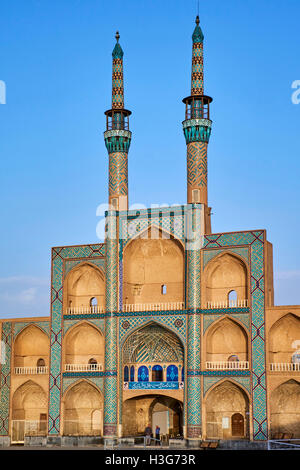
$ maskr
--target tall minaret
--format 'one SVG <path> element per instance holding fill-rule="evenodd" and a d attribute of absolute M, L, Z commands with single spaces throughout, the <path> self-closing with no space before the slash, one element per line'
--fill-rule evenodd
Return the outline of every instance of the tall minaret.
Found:
<path fill-rule="evenodd" d="M 109 156 L 109 203 L 114 210 L 128 210 L 128 153 L 132 135 L 129 129 L 129 118 L 131 111 L 124 109 L 124 95 L 123 72 L 123 51 L 119 43 L 120 34 L 117 30 L 116 37 L 116 43 L 112 53 L 113 60 L 112 83 L 112 109 L 105 112 L 106 118 L 107 129 L 104 133 L 104 137 Z"/>
<path fill-rule="evenodd" d="M 196 18 L 196 25 L 192 37 L 193 42 L 192 57 L 191 92 L 191 96 L 182 99 L 186 106 L 185 119 L 183 122 L 183 129 L 187 146 L 187 203 L 203 203 L 205 207 L 205 225 L 204 229 L 205 233 L 211 233 L 210 214 L 210 208 L 208 207 L 207 188 L 207 146 L 210 138 L 212 121 L 210 119 L 210 110 L 209 108 L 212 98 L 204 95 L 203 51 L 203 44 L 204 36 L 199 24 L 199 15 Z"/>

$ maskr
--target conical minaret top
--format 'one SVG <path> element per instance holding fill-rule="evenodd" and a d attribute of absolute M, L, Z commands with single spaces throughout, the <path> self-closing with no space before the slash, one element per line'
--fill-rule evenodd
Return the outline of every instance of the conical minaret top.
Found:
<path fill-rule="evenodd" d="M 124 94 L 123 71 L 123 56 L 124 54 L 122 48 L 119 43 L 120 34 L 117 30 L 115 37 L 117 42 L 116 43 L 112 53 L 113 60 L 112 83 L 112 109 L 124 109 Z"/>
<path fill-rule="evenodd" d="M 123 70 L 123 51 L 119 43 L 120 36 L 118 30 L 115 35 L 116 41 L 112 54 L 113 61 L 112 80 L 112 108 L 105 112 L 106 118 L 106 130 L 104 133 L 105 144 L 109 155 L 109 204 L 116 210 L 128 210 L 128 153 L 132 135 L 129 129 L 129 118 L 131 111 L 124 109 L 124 93 Z"/>
<path fill-rule="evenodd" d="M 191 89 L 191 95 L 204 95 L 204 86 L 203 63 L 203 43 L 204 37 L 203 33 L 199 25 L 200 21 L 198 15 L 196 18 L 196 26 L 193 33 L 192 38 L 193 42 L 192 61 L 192 66 Z"/>

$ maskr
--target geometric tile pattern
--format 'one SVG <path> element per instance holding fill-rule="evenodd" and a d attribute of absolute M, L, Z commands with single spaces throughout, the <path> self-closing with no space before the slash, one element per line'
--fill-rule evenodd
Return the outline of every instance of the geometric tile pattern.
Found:
<path fill-rule="evenodd" d="M 220 377 L 204 377 L 203 382 L 203 391 L 204 397 L 206 394 L 212 386 L 221 381 L 224 381 L 224 378 Z M 235 377 L 230 379 L 233 383 L 235 382 L 241 385 L 247 390 L 249 394 L 251 394 L 251 390 L 250 377 Z"/>
<path fill-rule="evenodd" d="M 112 109 L 120 109 L 124 108 L 124 96 L 123 73 L 123 51 L 119 43 L 117 42 L 112 53 L 113 59 L 112 85 Z"/>
<path fill-rule="evenodd" d="M 192 189 L 199 188 L 207 186 L 207 143 L 199 142 L 192 142 L 187 144 L 187 180 L 188 184 Z"/>
<path fill-rule="evenodd" d="M 84 260 L 91 263 L 95 259 L 104 258 L 104 252 L 105 244 L 101 244 L 65 247 L 56 247 L 52 249 L 52 263 L 51 302 L 51 315 L 50 338 L 50 359 L 49 382 L 49 408 L 48 429 L 49 435 L 55 435 L 60 433 L 60 415 L 61 385 L 62 381 L 61 374 L 61 359 L 63 320 L 62 301 L 63 303 L 63 283 L 65 267 L 65 262 L 72 260 Z"/>
<path fill-rule="evenodd" d="M 201 293 L 200 289 L 201 275 L 201 225 L 201 210 L 192 206 L 189 212 L 191 219 L 195 246 L 190 246 L 186 252 L 187 260 L 187 295 L 188 321 L 187 344 L 187 372 L 192 371 L 201 367 L 201 316 L 191 313 L 201 306 Z M 200 437 L 201 431 L 201 378 L 192 376 L 187 373 L 187 434 L 191 437 Z"/>
<path fill-rule="evenodd" d="M 204 269 L 209 261 L 220 254 L 226 253 L 227 252 L 224 250 L 204 250 L 203 253 L 203 269 Z M 240 256 L 247 264 L 248 266 L 249 260 L 249 251 L 248 247 L 244 247 L 246 248 L 233 248 L 227 251 L 229 253 L 231 252 Z"/>
<path fill-rule="evenodd" d="M 77 382 L 81 382 L 82 380 L 75 378 L 63 377 L 63 382 L 62 393 L 64 394 L 66 390 Z M 97 386 L 98 388 L 102 393 L 103 395 L 103 378 L 101 377 L 87 377 L 89 378 L 85 381 L 91 382 Z"/>
<path fill-rule="evenodd" d="M 0 391 L 0 436 L 7 436 L 9 433 L 9 412 L 10 390 L 11 361 L 12 322 L 4 322 L 2 325 L 2 335 L 1 339 L 5 345 L 5 352 L 6 356 L 4 364 L 1 364 Z"/>
<path fill-rule="evenodd" d="M 118 252 L 117 229 L 117 214 L 113 211 L 108 211 L 106 217 L 106 228 L 107 226 L 106 238 L 106 311 L 108 315 L 105 320 L 105 371 L 110 371 L 113 375 L 105 377 L 104 388 L 104 435 L 111 435 L 114 431 L 117 421 L 118 394 L 117 391 L 117 318 L 113 315 L 118 309 Z"/>
<path fill-rule="evenodd" d="M 204 315 L 203 320 L 203 332 L 205 333 L 208 327 L 213 323 L 222 318 L 230 318 L 233 320 L 238 320 L 248 331 L 250 328 L 250 314 L 246 314 L 242 313 L 244 314 L 237 314 L 217 315 Z"/>
<path fill-rule="evenodd" d="M 203 41 L 204 37 L 202 32 L 197 18 L 196 22 L 196 26 L 192 36 L 193 41 L 192 64 L 192 76 L 191 91 L 191 95 L 204 95 L 204 88 L 203 65 Z"/>
<path fill-rule="evenodd" d="M 15 322 L 14 325 L 14 339 L 22 330 L 30 325 L 33 325 L 38 327 L 42 330 L 48 335 L 49 335 L 50 325 L 50 321 L 45 321 L 35 322 L 32 321 L 28 322 Z"/>
<path fill-rule="evenodd" d="M 268 436 L 267 415 L 266 380 L 265 336 L 264 299 L 264 253 L 265 231 L 252 231 L 250 232 L 242 232 L 222 234 L 206 235 L 204 238 L 204 246 L 207 248 L 222 248 L 231 246 L 244 245 L 248 244 L 250 248 L 251 301 L 252 305 L 251 314 L 251 339 L 252 373 L 253 424 L 253 436 L 254 440 L 266 440 Z"/>
<path fill-rule="evenodd" d="M 115 152 L 109 154 L 109 196 L 112 197 L 119 195 L 128 195 L 128 157 L 127 153 L 123 152 Z"/>

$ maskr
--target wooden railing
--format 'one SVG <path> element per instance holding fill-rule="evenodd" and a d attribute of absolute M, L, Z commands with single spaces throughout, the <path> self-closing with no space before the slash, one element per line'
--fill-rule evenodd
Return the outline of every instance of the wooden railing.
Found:
<path fill-rule="evenodd" d="M 99 371 L 103 371 L 103 364 L 65 364 L 65 371 L 68 372 L 82 372 Z"/>
<path fill-rule="evenodd" d="M 280 372 L 300 371 L 300 363 L 270 363 L 270 369 L 271 371 Z"/>
<path fill-rule="evenodd" d="M 134 304 L 123 304 L 123 311 L 126 312 L 149 311 L 173 310 L 183 310 L 184 308 L 184 303 L 182 302 L 175 302 L 171 303 L 156 303 Z"/>
<path fill-rule="evenodd" d="M 206 369 L 211 370 L 248 370 L 249 368 L 249 362 L 247 361 L 234 361 L 230 362 L 226 361 L 219 361 L 217 362 L 206 362 Z"/>
<path fill-rule="evenodd" d="M 14 373 L 17 375 L 21 375 L 40 374 L 47 374 L 48 372 L 48 367 L 46 366 L 41 366 L 39 367 L 15 367 L 14 369 Z"/>
<path fill-rule="evenodd" d="M 228 308 L 247 308 L 249 304 L 247 299 L 242 299 L 244 300 L 235 300 L 215 301 L 210 301 L 206 303 L 206 308 L 209 309 Z"/>

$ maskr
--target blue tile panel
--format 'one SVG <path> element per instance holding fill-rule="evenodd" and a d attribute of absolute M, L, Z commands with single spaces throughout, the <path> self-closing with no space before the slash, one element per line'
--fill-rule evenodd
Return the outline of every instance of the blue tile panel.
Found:
<path fill-rule="evenodd" d="M 13 327 L 11 322 L 3 322 L 2 325 L 2 333 L 1 340 L 5 346 L 5 360 L 3 364 L 1 364 L 0 389 L 0 436 L 9 436 L 9 411 L 10 395 L 11 373 L 11 355 L 12 343 L 11 345 Z"/>

